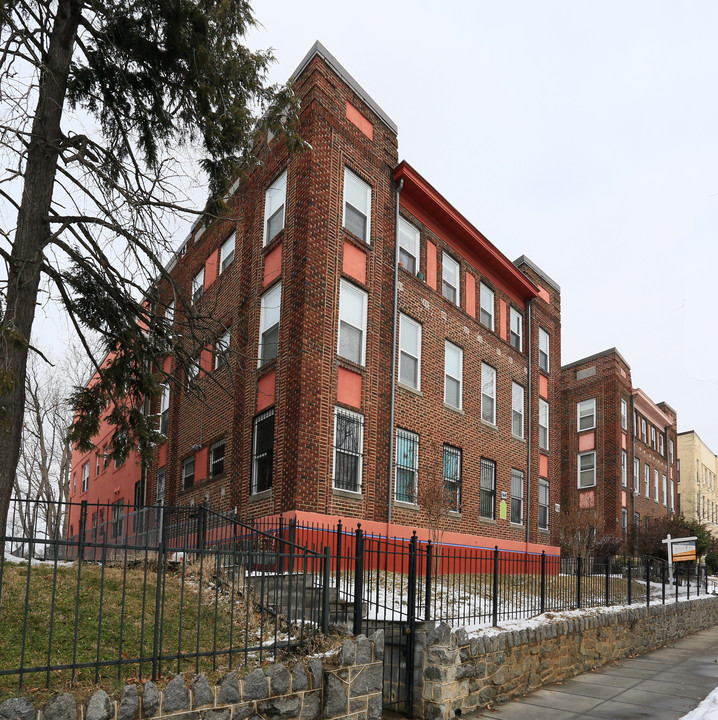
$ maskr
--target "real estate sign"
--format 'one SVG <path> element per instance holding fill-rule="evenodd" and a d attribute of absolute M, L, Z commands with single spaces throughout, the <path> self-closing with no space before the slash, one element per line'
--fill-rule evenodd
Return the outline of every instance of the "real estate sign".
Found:
<path fill-rule="evenodd" d="M 672 542 L 672 557 L 674 562 L 691 561 L 696 560 L 696 547 L 695 540 L 685 540 L 681 539 Z"/>

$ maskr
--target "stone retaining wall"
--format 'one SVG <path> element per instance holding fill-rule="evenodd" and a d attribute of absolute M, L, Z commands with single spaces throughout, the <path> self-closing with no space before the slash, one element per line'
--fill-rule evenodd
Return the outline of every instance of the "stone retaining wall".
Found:
<path fill-rule="evenodd" d="M 536 627 L 513 631 L 468 634 L 464 629 L 454 630 L 445 623 L 435 627 L 428 623 L 421 627 L 417 634 L 415 662 L 415 716 L 432 720 L 445 720 L 492 702 L 501 702 L 546 684 L 561 681 L 614 660 L 641 653 L 718 624 L 718 596 L 674 604 L 627 608 L 611 613 L 586 611 L 586 615 L 569 619 L 556 618 Z"/>
<path fill-rule="evenodd" d="M 218 686 L 211 687 L 204 675 L 197 675 L 188 685 L 182 675 L 175 676 L 162 691 L 148 680 L 141 689 L 136 685 L 126 685 L 120 700 L 112 700 L 103 689 L 95 692 L 84 706 L 70 693 L 60 693 L 52 697 L 42 709 L 42 720 L 175 720 L 321 720 L 333 718 L 346 718 L 350 720 L 381 720 L 384 640 L 383 631 L 377 631 L 368 639 L 362 635 L 345 641 L 338 653 L 331 656 L 299 662 L 290 670 L 283 664 L 272 665 L 265 669 L 258 669 L 240 678 L 235 671 L 227 673 Z M 0 720 L 38 720 L 38 711 L 27 698 L 13 698 L 0 703 Z"/>

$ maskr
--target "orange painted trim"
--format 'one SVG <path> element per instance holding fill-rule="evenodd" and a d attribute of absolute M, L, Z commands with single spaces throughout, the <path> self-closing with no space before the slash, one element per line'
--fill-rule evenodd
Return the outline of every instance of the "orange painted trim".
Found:
<path fill-rule="evenodd" d="M 203 446 L 195 455 L 195 478 L 194 480 L 195 484 L 206 479 L 207 475 L 207 468 L 208 448 Z"/>
<path fill-rule="evenodd" d="M 282 244 L 280 243 L 267 254 L 264 259 L 264 264 L 263 287 L 265 287 L 272 283 L 276 278 L 281 276 L 282 262 Z"/>
<path fill-rule="evenodd" d="M 356 108 L 352 104 L 347 101 L 346 104 L 346 118 L 353 124 L 368 138 L 373 141 L 374 138 L 373 127 L 372 123 Z"/>
<path fill-rule="evenodd" d="M 501 339 L 507 340 L 507 304 L 504 299 L 500 299 L 499 304 L 499 334 Z"/>
<path fill-rule="evenodd" d="M 548 379 L 545 375 L 541 374 L 539 376 L 539 396 L 545 399 L 548 399 L 549 395 L 549 390 Z"/>
<path fill-rule="evenodd" d="M 216 279 L 218 275 L 218 267 L 219 249 L 216 249 L 208 258 L 205 265 L 204 282 L 204 292 L 208 289 Z"/>
<path fill-rule="evenodd" d="M 465 292 L 466 312 L 471 316 L 475 318 L 476 316 L 476 281 L 473 275 L 469 273 L 465 273 Z"/>
<path fill-rule="evenodd" d="M 167 443 L 165 442 L 159 447 L 158 454 L 158 467 L 162 467 L 166 465 L 167 459 Z"/>
<path fill-rule="evenodd" d="M 362 378 L 361 374 L 351 371 L 342 367 L 338 367 L 337 372 L 337 401 L 351 406 L 357 408 L 361 409 L 362 405 Z"/>
<path fill-rule="evenodd" d="M 275 403 L 276 381 L 276 370 L 273 370 L 259 377 L 257 393 L 257 413 L 271 406 Z"/>
<path fill-rule="evenodd" d="M 538 287 L 533 283 L 504 255 L 467 220 L 415 170 L 406 161 L 402 161 L 394 171 L 394 178 L 397 183 L 403 179 L 404 183 L 400 198 L 400 204 L 445 240 L 472 263 L 494 283 L 500 287 L 513 299 L 522 304 L 526 299 L 538 296 Z"/>
<path fill-rule="evenodd" d="M 351 242 L 345 241 L 343 245 L 342 269 L 345 274 L 366 285 L 366 253 Z"/>
<path fill-rule="evenodd" d="M 437 248 L 435 244 L 427 240 L 426 247 L 427 245 L 427 260 L 426 264 L 427 272 L 427 283 L 432 289 L 437 290 Z"/>
<path fill-rule="evenodd" d="M 538 296 L 547 303 L 550 303 L 550 298 L 549 294 L 542 286 L 538 285 L 537 284 L 538 290 Z"/>
<path fill-rule="evenodd" d="M 549 460 L 547 455 L 540 454 L 539 459 L 539 473 L 541 477 L 548 478 L 549 468 Z"/>
<path fill-rule="evenodd" d="M 595 432 L 585 432 L 579 435 L 579 441 L 578 446 L 580 452 L 592 450 L 595 448 Z"/>

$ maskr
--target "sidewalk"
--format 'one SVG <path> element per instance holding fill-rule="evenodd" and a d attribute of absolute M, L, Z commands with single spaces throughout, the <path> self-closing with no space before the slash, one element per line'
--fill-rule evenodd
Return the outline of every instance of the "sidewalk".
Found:
<path fill-rule="evenodd" d="M 642 719 L 661 720 L 677 720 L 698 706 L 702 700 L 718 686 L 718 626 L 635 658 L 610 663 L 597 670 L 579 675 L 561 684 L 546 686 L 522 697 L 497 706 L 493 710 L 484 709 L 462 716 L 466 718 L 491 718 L 495 720 L 624 720 Z"/>

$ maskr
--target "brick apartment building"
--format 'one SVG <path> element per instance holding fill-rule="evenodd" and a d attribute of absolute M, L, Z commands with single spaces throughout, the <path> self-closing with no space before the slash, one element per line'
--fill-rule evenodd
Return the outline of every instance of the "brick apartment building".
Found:
<path fill-rule="evenodd" d="M 144 481 L 136 464 L 117 498 L 113 480 L 87 455 L 74 454 L 73 469 L 89 466 L 88 480 L 76 489 L 71 499 L 134 504 L 207 502 L 216 509 L 237 508 L 242 517 L 293 516 L 334 523 L 338 517 L 360 519 L 366 528 L 401 534 L 430 524 L 431 487 L 444 487 L 443 527 L 450 533 L 498 540 L 506 548 L 521 543 L 549 545 L 560 472 L 560 287 L 525 256 L 512 263 L 408 163 L 398 161 L 397 127 L 322 45 L 317 42 L 291 78 L 301 102 L 301 134 L 312 149 L 290 157 L 282 138 L 266 137 L 258 149 L 261 164 L 228 200 L 228 215 L 206 225 L 198 223 L 178 253 L 170 272 L 198 309 L 217 323 L 215 337 L 197 351 L 197 368 L 190 378 L 175 376 L 153 408 L 167 437 Z M 165 286 L 161 291 L 162 307 L 179 324 L 183 311 Z"/>
<path fill-rule="evenodd" d="M 677 445 L 680 473 L 680 482 L 678 496 L 678 509 L 688 519 L 693 519 L 706 524 L 713 535 L 718 534 L 718 484 L 716 478 L 718 474 L 718 458 L 696 432 L 692 430 L 678 434 Z"/>
<path fill-rule="evenodd" d="M 638 532 L 654 519 L 672 514 L 676 508 L 676 486 L 678 478 L 676 412 L 664 402 L 654 403 L 641 389 L 633 387 L 630 366 L 614 348 L 566 365 L 562 369 L 562 485 L 561 514 L 595 513 L 595 529 L 597 536 L 625 536 L 632 527 Z"/>

